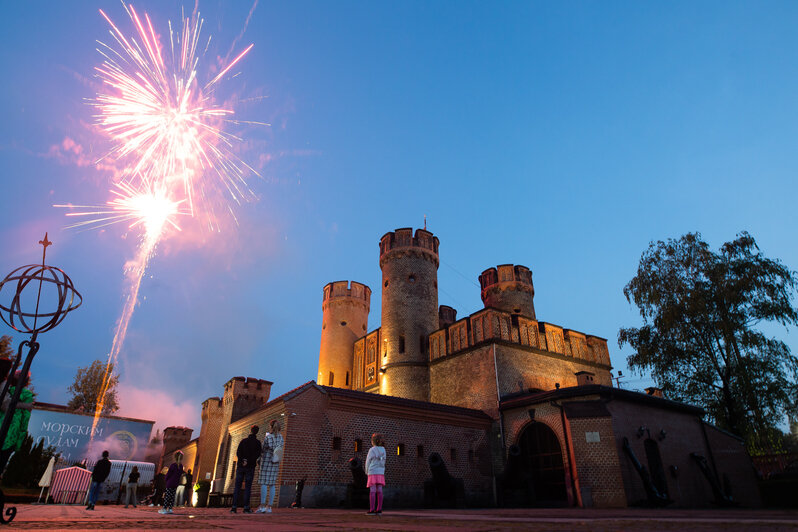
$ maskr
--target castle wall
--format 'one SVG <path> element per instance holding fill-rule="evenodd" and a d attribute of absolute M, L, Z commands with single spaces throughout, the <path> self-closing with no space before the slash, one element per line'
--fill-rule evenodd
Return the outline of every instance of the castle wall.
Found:
<path fill-rule="evenodd" d="M 588 371 L 595 374 L 595 383 L 611 386 L 611 377 L 608 370 L 593 363 L 517 344 L 496 341 L 461 350 L 456 354 L 432 360 L 430 366 L 430 401 L 439 403 L 481 409 L 494 418 L 498 417 L 498 400 L 495 368 L 498 367 L 499 392 L 501 396 L 533 389 L 542 390 L 552 390 L 558 382 L 562 388 L 578 385 L 576 373 L 580 371 Z M 454 330 L 466 330 L 462 327 Z"/>
<path fill-rule="evenodd" d="M 489 440 L 491 420 L 480 413 L 467 411 L 447 412 L 446 407 L 432 408 L 425 405 L 401 403 L 392 398 L 373 400 L 376 396 L 350 392 L 345 397 L 311 384 L 307 390 L 255 412 L 231 425 L 229 430 L 233 449 L 248 435 L 250 425 L 260 425 L 259 440 L 264 436 L 267 420 L 284 412 L 285 453 L 278 479 L 278 506 L 289 506 L 294 498 L 296 481 L 306 478 L 302 504 L 309 507 L 339 507 L 346 498 L 347 486 L 352 480 L 348 460 L 356 456 L 363 463 L 369 448 L 371 434 L 378 431 L 384 434 L 388 453 L 385 494 L 386 508 L 421 506 L 423 502 L 423 483 L 431 477 L 427 460 L 431 452 L 439 452 L 451 474 L 464 480 L 467 502 L 474 506 L 486 506 L 492 502 Z M 225 480 L 225 492 L 233 493 L 233 452 L 226 467 L 229 472 Z M 260 486 L 253 486 L 252 504 L 257 504 Z M 400 443 L 405 451 L 401 456 L 396 452 Z M 360 448 L 355 450 L 355 440 L 360 440 Z"/>
<path fill-rule="evenodd" d="M 706 426 L 708 439 L 705 439 L 700 418 L 680 411 L 660 408 L 646 404 L 623 401 L 612 401 L 606 404 L 612 415 L 615 444 L 618 450 L 621 473 L 626 491 L 626 501 L 629 506 L 646 499 L 646 493 L 639 475 L 634 468 L 630 460 L 622 451 L 623 437 L 627 437 L 638 460 L 648 467 L 644 444 L 649 437 L 656 442 L 665 470 L 669 497 L 674 500 L 674 507 L 695 508 L 713 506 L 714 498 L 711 486 L 690 454 L 695 452 L 710 459 L 710 454 L 714 456 L 721 478 L 724 473 L 736 481 L 734 493 L 744 505 L 758 506 L 758 491 L 750 460 L 738 440 L 723 433 L 712 427 Z M 638 431 L 643 426 L 643 436 L 638 437 Z M 707 446 L 708 441 L 712 447 L 711 454 Z M 665 431 L 664 438 L 661 431 Z"/>
<path fill-rule="evenodd" d="M 574 466 L 577 472 L 577 487 L 583 499 L 582 504 L 598 507 L 626 507 L 626 497 L 623 478 L 621 474 L 620 461 L 611 417 L 567 419 L 567 427 L 569 434 Z"/>
<path fill-rule="evenodd" d="M 202 403 L 201 419 L 202 423 L 200 433 L 198 447 L 197 469 L 194 474 L 196 480 L 213 480 L 218 452 L 223 430 L 226 430 L 226 421 L 223 415 L 224 410 L 221 399 L 214 397 L 208 399 Z"/>

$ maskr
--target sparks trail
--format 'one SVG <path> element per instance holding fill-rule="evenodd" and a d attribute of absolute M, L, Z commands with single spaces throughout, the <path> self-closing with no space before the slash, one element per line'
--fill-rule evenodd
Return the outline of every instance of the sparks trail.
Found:
<path fill-rule="evenodd" d="M 233 75 L 232 71 L 253 48 L 252 43 L 228 62 L 219 66 L 218 73 L 200 71 L 211 40 L 201 45 L 201 32 L 204 22 L 196 10 L 190 17 L 182 16 L 179 30 L 169 22 L 168 47 L 162 44 L 148 14 L 140 15 L 133 6 L 121 2 L 134 30 L 129 36 L 101 9 L 100 14 L 108 24 L 111 42 L 98 42 L 102 63 L 94 69 L 103 87 L 90 103 L 96 112 L 94 121 L 113 143 L 109 152 L 99 160 L 108 159 L 124 167 L 123 177 L 111 187 L 112 199 L 101 206 L 56 205 L 72 210 L 66 215 L 80 218 L 70 228 L 95 228 L 122 222 L 142 232 L 135 258 L 126 268 L 125 295 L 122 312 L 118 320 L 96 409 L 92 431 L 93 436 L 111 379 L 110 368 L 120 354 L 137 301 L 142 279 L 159 242 L 181 230 L 176 219 L 180 216 L 202 219 L 201 225 L 219 231 L 219 224 L 214 212 L 233 212 L 228 203 L 256 199 L 246 182 L 248 175 L 258 173 L 233 153 L 241 138 L 224 130 L 225 126 L 259 123 L 234 119 L 232 107 L 216 104 L 214 97 L 220 82 Z M 200 76 L 209 80 L 203 86 L 199 80 Z"/>

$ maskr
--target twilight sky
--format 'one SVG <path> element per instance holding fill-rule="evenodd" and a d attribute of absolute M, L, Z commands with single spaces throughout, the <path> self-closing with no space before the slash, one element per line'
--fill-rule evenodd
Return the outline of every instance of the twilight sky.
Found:
<path fill-rule="evenodd" d="M 649 242 L 699 230 L 714 249 L 748 229 L 766 254 L 798 268 L 796 197 L 798 168 L 798 5 L 793 2 L 354 2 L 258 2 L 201 1 L 206 36 L 212 34 L 207 66 L 217 68 L 218 58 L 256 43 L 234 77 L 223 82 L 219 96 L 234 102 L 238 117 L 272 124 L 235 130 L 247 139 L 238 155 L 262 173 L 249 182 L 259 201 L 235 207 L 238 226 L 228 222 L 221 233 L 198 233 L 190 228 L 162 243 L 150 266 L 121 356 L 121 414 L 199 428 L 199 402 L 221 393 L 223 382 L 238 374 L 273 380 L 272 398 L 316 377 L 320 334 L 322 286 L 333 280 L 358 280 L 373 288 L 369 330 L 380 325 L 378 238 L 394 228 L 427 225 L 440 239 L 439 302 L 456 308 L 460 318 L 481 308 L 477 277 L 486 268 L 507 262 L 532 268 L 538 319 L 608 338 L 613 365 L 628 375 L 626 352 L 617 347 L 618 328 L 641 323 L 622 293 Z M 122 225 L 91 231 L 68 230 L 61 203 L 101 204 L 109 199 L 110 170 L 93 164 L 111 145 L 94 126 L 89 99 L 100 87 L 91 72 L 101 61 L 95 40 L 109 40 L 100 7 L 128 34 L 133 30 L 119 2 L 0 1 L 0 164 L 3 193 L 0 197 L 0 275 L 41 258 L 38 240 L 49 230 L 48 264 L 64 268 L 84 296 L 84 306 L 44 336 L 32 372 L 40 401 L 63 403 L 77 367 L 107 356 L 121 306 L 124 263 L 133 258 L 137 233 Z M 133 1 L 136 10 L 148 12 L 160 33 L 194 2 Z M 767 328 L 798 350 L 794 330 Z M 640 389 L 651 382 L 633 375 L 625 386 Z"/>

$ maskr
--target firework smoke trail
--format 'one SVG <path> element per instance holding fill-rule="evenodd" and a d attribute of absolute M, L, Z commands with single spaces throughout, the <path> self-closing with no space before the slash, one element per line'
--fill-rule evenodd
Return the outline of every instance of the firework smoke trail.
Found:
<path fill-rule="evenodd" d="M 247 173 L 258 173 L 233 153 L 234 144 L 242 140 L 222 128 L 227 124 L 260 124 L 232 120 L 233 110 L 215 105 L 213 98 L 217 86 L 252 48 L 251 44 L 226 64 L 203 86 L 198 82 L 198 69 L 203 51 L 200 39 L 203 22 L 198 13 L 182 18 L 182 27 L 176 32 L 170 21 L 168 47 L 162 45 L 147 14 L 140 16 L 132 6 L 121 2 L 135 30 L 132 36 L 126 36 L 104 11 L 99 11 L 110 27 L 111 45 L 99 42 L 98 52 L 105 58 L 95 70 L 104 88 L 91 103 L 97 112 L 96 123 L 115 143 L 106 157 L 125 164 L 125 175 L 112 191 L 116 197 L 104 206 L 83 206 L 81 211 L 67 214 L 85 218 L 69 227 L 97 227 L 130 220 L 130 227 L 143 226 L 144 234 L 134 259 L 126 265 L 125 301 L 116 329 L 96 407 L 91 434 L 93 438 L 112 376 L 111 371 L 123 346 L 127 330 L 138 300 L 138 292 L 149 261 L 161 240 L 178 230 L 176 216 L 183 215 L 200 218 L 204 227 L 219 231 L 214 209 L 221 204 L 220 198 L 227 197 L 238 203 L 255 197 L 244 181 Z"/>

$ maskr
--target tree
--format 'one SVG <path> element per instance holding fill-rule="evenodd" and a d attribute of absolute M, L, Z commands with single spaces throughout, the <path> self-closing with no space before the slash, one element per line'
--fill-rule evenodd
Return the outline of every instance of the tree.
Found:
<path fill-rule="evenodd" d="M 69 409 L 93 414 L 96 410 L 98 399 L 101 394 L 104 377 L 106 373 L 106 364 L 96 359 L 90 366 L 78 368 L 74 382 L 67 390 L 73 395 L 68 404 Z M 120 377 L 114 374 L 114 365 L 110 364 L 107 368 L 110 377 L 101 414 L 111 414 L 119 410 L 116 387 Z"/>
<path fill-rule="evenodd" d="M 642 255 L 636 276 L 624 287 L 624 296 L 638 307 L 643 320 L 642 327 L 622 328 L 619 333 L 619 346 L 630 345 L 636 352 L 628 357 L 628 364 L 637 374 L 650 369 L 653 378 L 671 398 L 700 405 L 705 409 L 710 420 L 722 428 L 744 437 L 750 452 L 761 452 L 779 447 L 783 435 L 777 426 L 788 416 L 795 416 L 798 399 L 798 360 L 783 341 L 766 336 L 757 326 L 768 321 L 786 326 L 798 324 L 798 312 L 791 304 L 798 281 L 796 274 L 779 261 L 763 257 L 752 236 L 743 231 L 734 241 L 725 243 L 718 252 L 711 251 L 698 233 L 687 234 L 676 240 L 652 243 Z"/>
<path fill-rule="evenodd" d="M 2 482 L 4 486 L 18 486 L 28 488 L 38 487 L 38 483 L 52 457 L 57 456 L 55 448 L 51 446 L 45 447 L 43 439 L 34 445 L 32 437 L 27 435 L 18 451 L 16 451 L 9 461 L 7 468 L 3 475 Z"/>
<path fill-rule="evenodd" d="M 16 353 L 12 346 L 12 337 L 8 335 L 3 335 L 0 339 L 0 359 L 9 359 L 13 360 L 16 356 Z"/>

